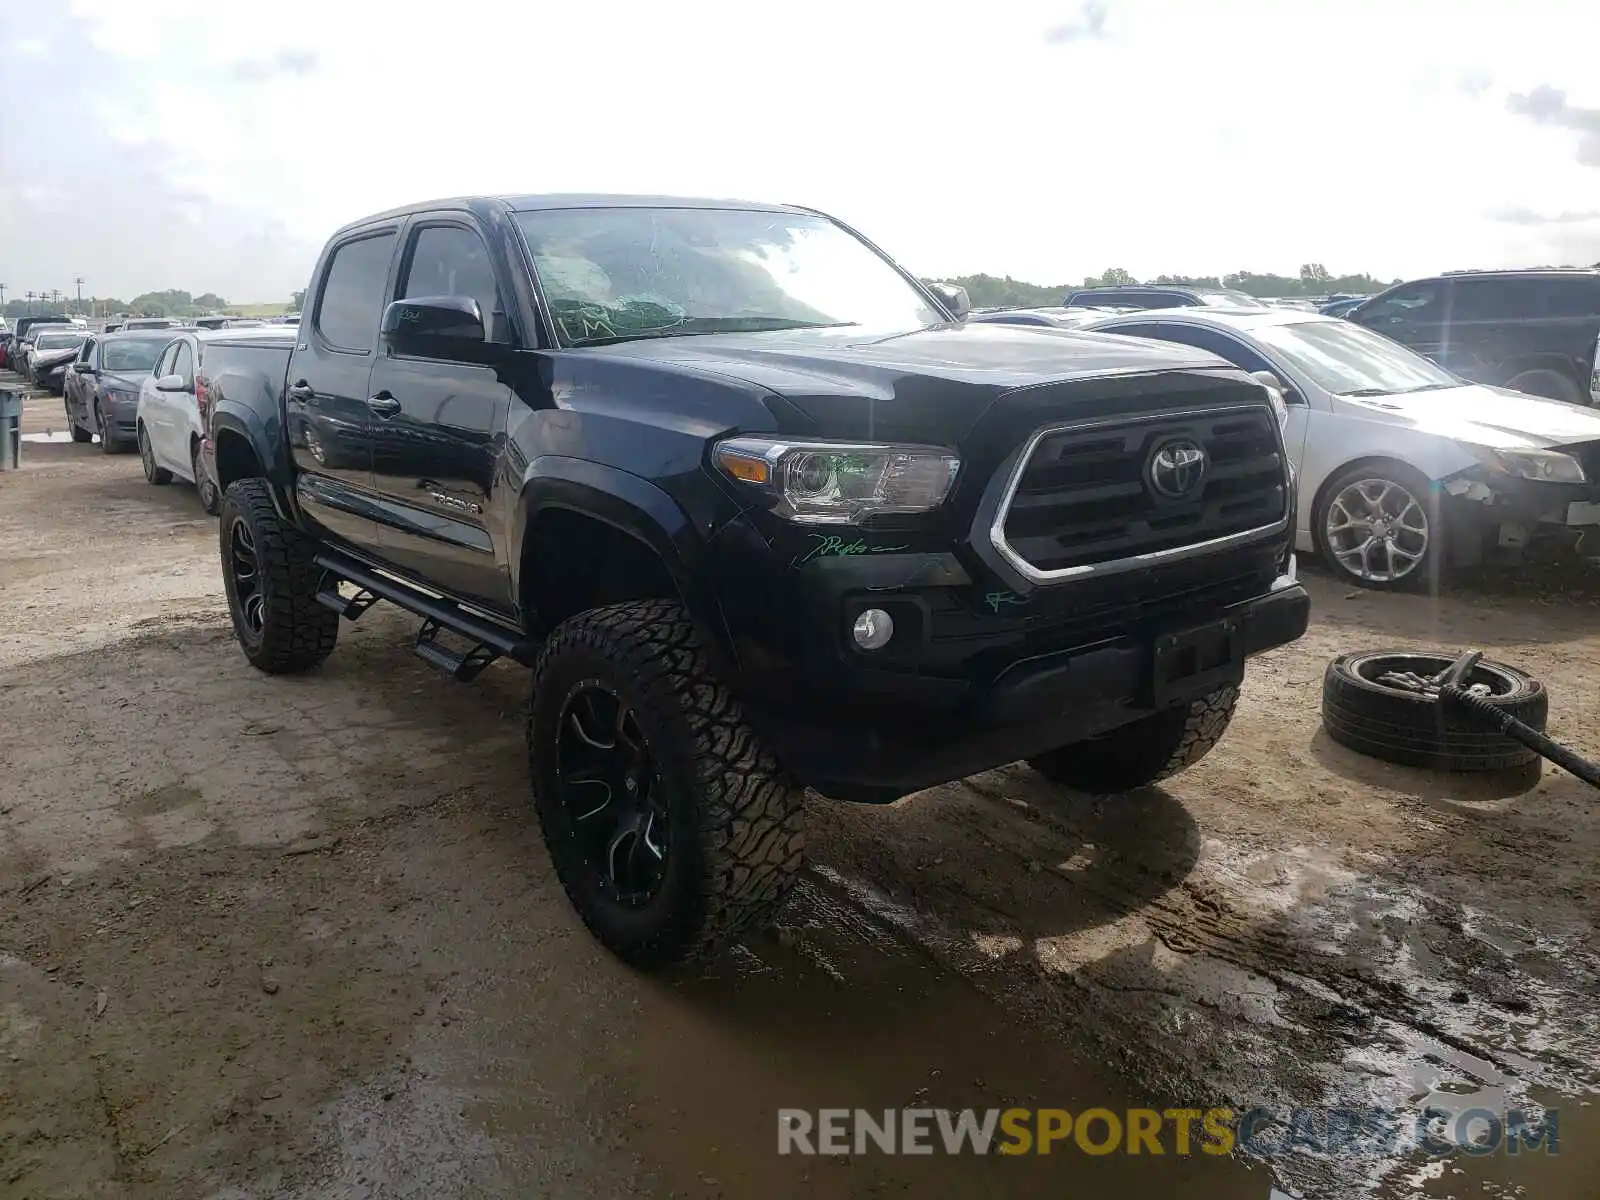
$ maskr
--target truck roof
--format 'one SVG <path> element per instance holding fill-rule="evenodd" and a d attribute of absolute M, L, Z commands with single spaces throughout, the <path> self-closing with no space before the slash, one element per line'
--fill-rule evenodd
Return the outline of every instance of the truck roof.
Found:
<path fill-rule="evenodd" d="M 393 219 L 421 212 L 456 209 L 487 214 L 492 211 L 511 212 L 555 209 L 628 207 L 727 208 L 800 214 L 810 214 L 812 210 L 797 206 L 729 199 L 598 193 L 560 193 L 556 194 L 511 194 L 458 196 L 408 204 L 363 217 L 344 226 L 339 233 L 380 221 Z"/>

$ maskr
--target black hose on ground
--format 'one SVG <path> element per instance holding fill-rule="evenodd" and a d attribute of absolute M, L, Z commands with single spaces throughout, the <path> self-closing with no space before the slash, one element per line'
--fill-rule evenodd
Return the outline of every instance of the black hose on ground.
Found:
<path fill-rule="evenodd" d="M 1461 684 L 1482 657 L 1482 651 L 1472 651 L 1462 656 L 1441 678 L 1438 691 L 1440 703 L 1478 724 L 1494 730 L 1520 743 L 1594 787 L 1600 790 L 1600 767 L 1585 759 L 1509 714 L 1482 697 L 1463 688 Z"/>

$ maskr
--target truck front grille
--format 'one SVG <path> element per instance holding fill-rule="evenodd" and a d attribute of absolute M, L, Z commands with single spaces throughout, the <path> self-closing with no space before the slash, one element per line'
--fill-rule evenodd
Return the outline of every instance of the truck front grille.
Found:
<path fill-rule="evenodd" d="M 1048 428 L 1033 434 L 1007 484 L 991 534 L 996 547 L 1021 573 L 1038 582 L 1123 570 L 1201 553 L 1268 534 L 1285 526 L 1289 509 L 1285 468 L 1274 414 L 1267 406 L 1248 405 L 1202 412 L 1167 413 Z"/>

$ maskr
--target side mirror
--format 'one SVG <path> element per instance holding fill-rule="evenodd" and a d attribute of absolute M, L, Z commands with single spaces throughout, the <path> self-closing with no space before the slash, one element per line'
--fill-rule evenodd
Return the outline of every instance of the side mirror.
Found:
<path fill-rule="evenodd" d="M 935 283 L 930 285 L 930 289 L 951 313 L 955 320 L 965 320 L 971 311 L 971 301 L 966 289 L 962 286 L 944 283 Z"/>
<path fill-rule="evenodd" d="M 174 373 L 157 378 L 155 386 L 158 391 L 167 392 L 182 392 L 187 390 L 185 378 L 181 375 Z"/>
<path fill-rule="evenodd" d="M 88 376 L 98 376 L 99 372 L 98 368 L 88 362 L 76 362 L 74 366 L 78 374 Z"/>
<path fill-rule="evenodd" d="M 476 300 L 463 296 L 432 296 L 410 298 L 393 302 L 385 309 L 380 332 L 399 349 L 410 345 L 421 351 L 448 355 L 453 347 L 486 342 L 486 329 L 483 314 Z"/>
<path fill-rule="evenodd" d="M 1304 403 L 1303 399 L 1297 391 L 1283 382 L 1274 372 L 1266 370 L 1259 370 L 1250 373 L 1252 378 L 1263 386 L 1278 393 L 1285 403 L 1291 405 Z"/>

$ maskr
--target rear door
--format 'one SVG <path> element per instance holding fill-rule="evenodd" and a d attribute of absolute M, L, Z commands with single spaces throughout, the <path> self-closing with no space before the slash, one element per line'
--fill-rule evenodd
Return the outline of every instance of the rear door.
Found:
<path fill-rule="evenodd" d="M 1427 280 L 1395 288 L 1349 315 L 1349 319 L 1406 345 L 1419 353 L 1441 362 L 1446 348 L 1446 336 L 1450 321 L 1451 290 L 1446 280 Z"/>
<path fill-rule="evenodd" d="M 296 489 L 305 514 L 330 537 L 369 554 L 378 554 L 377 524 L 374 519 L 372 457 L 368 382 L 375 352 L 382 309 L 389 289 L 398 243 L 398 224 L 366 228 L 349 234 L 325 254 L 316 283 L 315 308 L 303 325 L 289 368 L 285 399 L 286 433 L 296 472 Z"/>
<path fill-rule="evenodd" d="M 374 478 L 381 556 L 400 570 L 421 577 L 467 601 L 492 610 L 511 612 L 509 563 L 490 535 L 488 517 L 500 445 L 504 439 L 511 392 L 492 366 L 398 353 L 387 343 L 379 349 L 370 381 Z M 394 297 L 463 296 L 476 300 L 490 340 L 513 341 L 502 297 L 510 294 L 510 281 L 497 279 L 494 261 L 477 229 L 463 217 L 444 215 L 417 219 L 408 231 Z"/>

